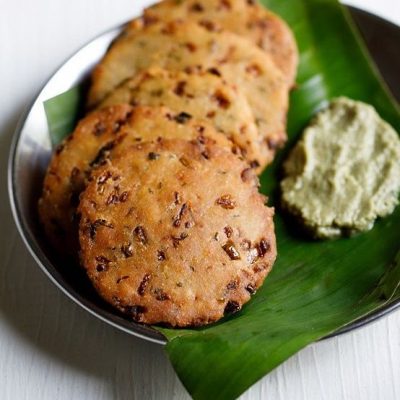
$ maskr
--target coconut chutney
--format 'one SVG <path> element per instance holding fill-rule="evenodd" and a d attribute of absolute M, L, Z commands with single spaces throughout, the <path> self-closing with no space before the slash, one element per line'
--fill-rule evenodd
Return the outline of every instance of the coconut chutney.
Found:
<path fill-rule="evenodd" d="M 294 214 L 315 237 L 330 238 L 347 235 L 371 229 L 376 218 L 390 215 L 398 203 L 400 188 L 400 141 L 398 133 L 387 123 L 383 121 L 372 106 L 361 102 L 342 97 L 332 101 L 328 108 L 318 113 L 311 123 L 305 130 L 302 137 L 291 152 L 284 165 L 284 178 L 281 184 L 283 205 L 290 213 Z"/>

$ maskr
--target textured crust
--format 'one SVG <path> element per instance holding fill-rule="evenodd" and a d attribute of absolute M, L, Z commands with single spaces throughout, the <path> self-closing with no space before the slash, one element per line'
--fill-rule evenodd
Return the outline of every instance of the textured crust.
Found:
<path fill-rule="evenodd" d="M 133 146 L 93 172 L 91 181 L 82 195 L 79 211 L 82 216 L 80 224 L 81 258 L 89 277 L 102 297 L 107 301 L 136 321 L 150 324 L 161 323 L 181 327 L 207 324 L 219 319 L 226 313 L 238 311 L 262 283 L 272 266 L 276 256 L 276 248 L 273 223 L 273 210 L 264 205 L 264 197 L 257 192 L 257 178 L 244 162 L 218 146 L 208 145 L 206 151 L 197 143 L 178 140 L 163 140 L 158 142 L 138 144 Z"/>
<path fill-rule="evenodd" d="M 241 91 L 225 82 L 216 68 L 209 71 L 189 74 L 181 71 L 174 72 L 158 68 L 151 68 L 124 82 L 116 89 L 100 104 L 99 108 L 112 105 L 126 103 L 134 105 L 157 106 L 166 106 L 175 111 L 183 111 L 191 115 L 196 119 L 207 120 L 211 123 L 229 139 L 233 142 L 236 153 L 241 155 L 248 160 L 251 165 L 259 165 L 258 172 L 262 171 L 263 167 L 271 161 L 271 155 L 267 147 L 259 143 L 259 137 L 253 114 L 245 97 Z"/>
<path fill-rule="evenodd" d="M 160 20 L 164 21 L 180 19 L 185 20 L 195 20 L 213 29 L 222 28 L 246 37 L 270 55 L 274 62 L 287 78 L 288 83 L 291 87 L 295 81 L 298 62 L 298 52 L 295 39 L 288 25 L 279 17 L 254 0 L 164 0 L 145 10 L 144 17 L 145 23 L 150 24 Z M 130 29 L 136 29 L 132 25 Z"/>
<path fill-rule="evenodd" d="M 121 124 L 126 120 L 133 107 L 128 106 L 111 107 L 100 112 L 94 113 L 82 120 L 77 126 L 75 130 L 55 151 L 48 167 L 43 186 L 42 196 L 39 201 L 39 215 L 46 234 L 52 245 L 63 254 L 67 253 L 76 257 L 78 246 L 76 208 L 79 202 L 79 195 L 84 185 L 92 161 L 96 159 L 99 149 L 115 138 L 119 131 Z"/>
<path fill-rule="evenodd" d="M 197 140 L 202 143 L 208 140 L 221 146 L 231 149 L 231 143 L 220 133 L 206 123 L 200 122 L 179 113 L 175 113 L 164 107 L 134 107 L 127 105 L 116 105 L 94 112 L 82 120 L 72 134 L 56 149 L 50 164 L 45 178 L 42 196 L 39 202 L 39 210 L 40 218 L 49 239 L 58 251 L 76 256 L 78 249 L 76 208 L 79 202 L 79 195 L 84 188 L 92 167 L 100 165 L 109 156 L 111 151 L 118 145 L 119 151 L 124 147 L 142 141 L 156 141 L 159 137 Z"/>
<path fill-rule="evenodd" d="M 272 159 L 276 148 L 281 146 L 286 141 L 286 116 L 288 105 L 288 87 L 283 75 L 267 54 L 244 38 L 229 32 L 212 32 L 195 23 L 185 22 L 172 22 L 165 24 L 152 24 L 142 29 L 136 29 L 116 41 L 92 74 L 92 84 L 89 94 L 89 106 L 94 106 L 104 99 L 113 89 L 126 79 L 152 66 L 157 66 L 171 70 L 179 70 L 193 71 L 217 68 L 228 82 L 240 88 L 245 95 L 254 114 L 260 137 L 270 149 Z"/>

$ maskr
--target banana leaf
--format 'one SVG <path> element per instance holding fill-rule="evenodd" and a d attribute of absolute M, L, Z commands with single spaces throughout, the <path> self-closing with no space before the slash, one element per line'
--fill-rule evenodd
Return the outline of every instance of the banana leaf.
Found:
<path fill-rule="evenodd" d="M 60 143 L 66 136 L 72 132 L 80 116 L 83 116 L 84 104 L 84 95 L 85 85 L 82 84 L 74 87 L 67 91 L 59 95 L 44 102 L 44 109 L 45 111 L 49 129 L 51 142 L 54 147 Z"/>
<path fill-rule="evenodd" d="M 263 192 L 271 196 L 271 202 L 278 210 L 275 220 L 279 255 L 273 271 L 253 300 L 237 315 L 212 327 L 194 331 L 162 330 L 168 338 L 167 352 L 181 380 L 194 398 L 234 399 L 260 378 L 306 345 L 327 335 L 354 320 L 398 297 L 400 272 L 399 251 L 400 214 L 399 209 L 389 218 L 379 221 L 371 232 L 349 239 L 313 243 L 297 233 L 290 220 L 280 213 L 278 189 L 280 164 L 287 151 L 279 156 L 274 164 L 261 178 Z M 296 36 L 300 52 L 298 87 L 292 94 L 288 123 L 289 142 L 287 148 L 291 147 L 312 115 L 334 97 L 343 95 L 373 104 L 384 119 L 400 130 L 400 111 L 373 66 L 346 10 L 336 0 L 264 0 L 263 4 L 286 19 Z"/>
<path fill-rule="evenodd" d="M 302 348 L 400 297 L 400 248 L 399 243 L 400 221 L 400 207 L 389 217 L 378 221 L 370 232 L 353 237 L 329 241 L 312 241 L 298 233 L 291 220 L 280 212 L 278 187 L 281 161 L 314 113 L 334 97 L 343 95 L 375 105 L 380 115 L 400 131 L 400 111 L 374 68 L 346 10 L 335 0 L 262 0 L 263 4 L 286 19 L 296 36 L 300 52 L 300 60 L 297 89 L 292 93 L 288 124 L 289 144 L 261 178 L 261 190 L 270 197 L 270 203 L 276 207 L 275 221 L 279 255 L 273 270 L 263 286 L 253 298 L 240 312 L 206 328 L 177 330 L 158 328 L 168 339 L 166 351 L 180 379 L 194 399 L 234 399 L 266 374 Z M 45 107 L 55 142 L 71 131 L 79 105 L 79 90 L 75 89 L 46 102 Z"/>

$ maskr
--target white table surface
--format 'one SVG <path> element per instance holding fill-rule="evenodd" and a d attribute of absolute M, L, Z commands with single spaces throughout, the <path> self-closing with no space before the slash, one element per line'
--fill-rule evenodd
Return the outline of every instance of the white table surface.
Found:
<path fill-rule="evenodd" d="M 84 400 L 119 399 L 185 399 L 190 398 L 176 376 L 160 346 L 143 341 L 118 331 L 93 317 L 65 297 L 38 268 L 20 240 L 11 217 L 6 190 L 6 162 L 10 141 L 17 121 L 22 111 L 49 75 L 71 53 L 98 33 L 127 19 L 140 11 L 150 0 L 0 0 L 0 230 L 0 399 Z M 373 324 L 343 336 L 309 346 L 267 376 L 243 395 L 240 399 L 303 400 L 371 399 L 394 400 L 400 399 L 400 310 Z M 373 12 L 400 24 L 400 0 L 353 0 L 348 2 Z"/>

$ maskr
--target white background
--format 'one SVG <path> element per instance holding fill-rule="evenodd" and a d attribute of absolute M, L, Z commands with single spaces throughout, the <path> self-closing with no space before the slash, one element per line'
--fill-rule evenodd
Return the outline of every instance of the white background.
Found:
<path fill-rule="evenodd" d="M 13 130 L 22 111 L 48 76 L 71 53 L 95 35 L 130 18 L 151 1 L 129 0 L 0 0 L 0 336 L 0 399 L 84 400 L 119 399 L 188 399 L 187 394 L 175 375 L 161 347 L 132 337 L 102 323 L 79 308 L 58 291 L 37 267 L 18 237 L 10 214 L 6 192 L 6 159 Z M 312 345 L 293 357 L 245 393 L 241 399 L 297 400 L 378 399 L 387 400 L 400 399 L 400 310 L 374 324 L 338 338 Z M 400 0 L 352 0 L 352 4 L 376 13 L 400 24 Z"/>

